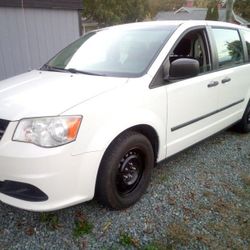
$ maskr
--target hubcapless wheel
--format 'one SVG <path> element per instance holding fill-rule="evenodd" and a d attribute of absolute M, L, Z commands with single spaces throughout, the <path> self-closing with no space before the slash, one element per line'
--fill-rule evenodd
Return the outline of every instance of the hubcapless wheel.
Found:
<path fill-rule="evenodd" d="M 141 198 L 148 186 L 150 180 L 152 169 L 154 165 L 154 154 L 152 146 L 149 140 L 143 135 L 133 131 L 129 131 L 122 134 L 113 141 L 105 153 L 98 172 L 96 187 L 96 197 L 101 203 L 114 209 L 123 209 L 132 205 Z"/>
<path fill-rule="evenodd" d="M 127 195 L 134 190 L 140 181 L 141 178 L 143 173 L 144 167 L 144 162 L 143 160 L 144 156 L 142 152 L 138 149 L 135 148 L 126 153 L 122 159 L 121 159 L 118 170 L 116 182 L 117 188 L 118 193 L 121 195 Z"/>
<path fill-rule="evenodd" d="M 241 132 L 246 133 L 250 132 L 250 100 L 243 116 L 242 120 L 235 126 L 236 130 L 240 131 Z"/>
<path fill-rule="evenodd" d="M 247 124 L 250 125 L 250 109 L 247 115 Z"/>

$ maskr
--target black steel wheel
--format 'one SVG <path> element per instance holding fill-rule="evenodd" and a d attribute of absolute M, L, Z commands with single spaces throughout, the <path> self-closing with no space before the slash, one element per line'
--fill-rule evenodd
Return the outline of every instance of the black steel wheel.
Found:
<path fill-rule="evenodd" d="M 250 102 L 249 102 L 242 119 L 237 125 L 236 123 L 236 130 L 238 130 L 240 132 L 246 133 L 250 132 Z"/>
<path fill-rule="evenodd" d="M 139 200 L 146 190 L 150 181 L 151 174 L 154 163 L 154 154 L 152 146 L 149 140 L 144 135 L 131 131 L 122 134 L 112 142 L 112 143 L 105 153 L 99 169 L 96 185 L 96 198 L 103 204 L 113 209 L 123 209 L 129 207 Z"/>
<path fill-rule="evenodd" d="M 121 159 L 117 173 L 116 180 L 116 184 L 118 193 L 123 196 L 129 195 L 137 186 L 141 179 L 143 173 L 144 167 L 144 157 L 143 152 L 138 149 L 139 148 L 135 148 L 130 150 L 129 150 Z"/>
<path fill-rule="evenodd" d="M 250 123 L 250 108 L 249 110 L 246 117 L 247 117 L 247 124 L 249 127 Z"/>

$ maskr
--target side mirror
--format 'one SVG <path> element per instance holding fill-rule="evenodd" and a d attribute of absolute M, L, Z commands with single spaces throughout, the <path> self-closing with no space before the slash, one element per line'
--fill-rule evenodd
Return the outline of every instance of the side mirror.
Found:
<path fill-rule="evenodd" d="M 179 80 L 193 77 L 197 76 L 200 72 L 200 70 L 199 61 L 195 59 L 183 58 L 173 61 L 170 65 L 169 76 L 169 80 Z"/>

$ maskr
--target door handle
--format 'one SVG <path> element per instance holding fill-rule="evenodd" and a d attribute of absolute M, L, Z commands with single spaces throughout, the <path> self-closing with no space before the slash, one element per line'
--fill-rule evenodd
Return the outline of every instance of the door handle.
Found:
<path fill-rule="evenodd" d="M 211 81 L 207 86 L 208 88 L 215 87 L 218 85 L 219 85 L 219 81 Z"/>
<path fill-rule="evenodd" d="M 222 83 L 223 84 L 224 84 L 231 81 L 231 78 L 227 77 L 225 78 L 221 81 Z"/>

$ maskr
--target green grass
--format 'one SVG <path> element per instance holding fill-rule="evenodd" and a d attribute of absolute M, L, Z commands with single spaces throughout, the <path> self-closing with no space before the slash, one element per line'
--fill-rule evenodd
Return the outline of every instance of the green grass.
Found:
<path fill-rule="evenodd" d="M 244 176 L 243 175 L 242 180 L 245 186 L 250 187 L 250 175 L 246 175 L 248 176 Z"/>
<path fill-rule="evenodd" d="M 250 202 L 249 204 L 250 196 L 250 177 L 246 175 L 242 177 L 243 186 L 235 186 L 229 183 L 223 183 L 223 187 L 235 195 L 240 201 L 232 200 L 225 200 L 224 197 L 210 197 L 210 204 L 205 208 L 208 210 L 218 214 L 221 218 L 216 222 L 211 222 L 206 224 L 205 227 L 209 233 L 208 240 L 205 242 L 212 248 L 221 249 L 226 246 L 229 249 L 244 249 L 246 245 L 242 242 L 247 242 L 250 246 Z M 218 239 L 224 238 L 223 243 Z"/>
<path fill-rule="evenodd" d="M 89 234 L 92 232 L 93 226 L 92 224 L 85 219 L 80 219 L 78 218 L 75 222 L 75 226 L 73 230 L 73 235 L 76 237 L 80 237 L 84 235 Z"/>
<path fill-rule="evenodd" d="M 40 216 L 40 222 L 46 224 L 47 227 L 51 230 L 55 230 L 61 227 L 60 222 L 59 224 L 59 219 L 57 215 L 53 213 L 41 213 Z"/>
<path fill-rule="evenodd" d="M 138 248 L 139 248 L 139 242 L 130 235 L 127 233 L 124 232 L 120 233 L 119 243 L 124 246 L 127 247 L 133 247 L 131 246 Z"/>
<path fill-rule="evenodd" d="M 173 242 L 177 244 L 186 245 L 194 238 L 187 226 L 183 223 L 173 223 L 168 226 L 166 234 L 168 239 Z"/>
<path fill-rule="evenodd" d="M 170 250 L 174 249 L 173 245 L 164 244 L 156 241 L 155 241 L 153 242 L 152 242 L 142 248 L 141 250 Z"/>

